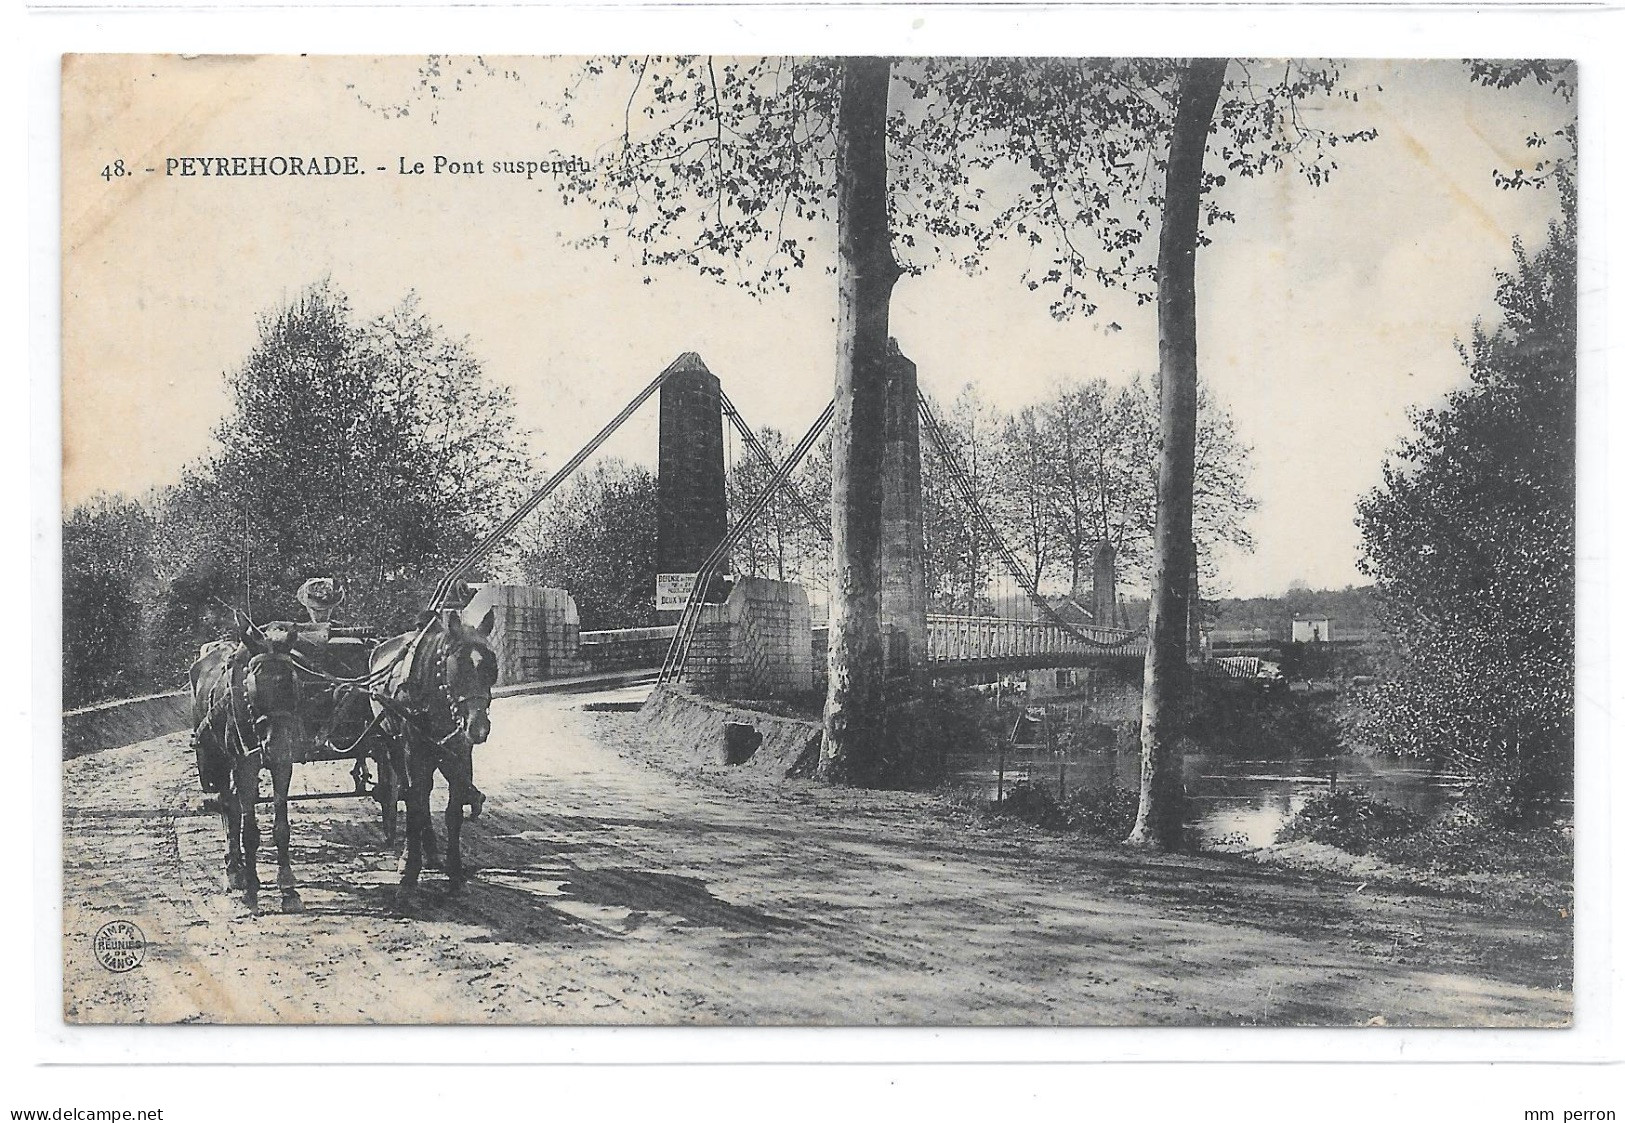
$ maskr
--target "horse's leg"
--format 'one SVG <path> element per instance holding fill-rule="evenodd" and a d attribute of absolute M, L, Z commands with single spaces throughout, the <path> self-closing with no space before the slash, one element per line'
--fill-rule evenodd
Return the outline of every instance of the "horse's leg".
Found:
<path fill-rule="evenodd" d="M 434 822 L 427 795 L 425 795 L 425 814 L 423 830 L 423 852 L 425 869 L 443 869 L 439 844 L 434 827 Z M 426 773 L 430 792 L 432 792 L 436 765 L 431 764 L 427 768 Z M 452 787 L 448 780 L 448 790 Z"/>
<path fill-rule="evenodd" d="M 274 798 L 274 818 L 273 833 L 278 855 L 278 885 L 281 892 L 282 912 L 302 912 L 302 902 L 295 887 L 296 883 L 291 865 L 291 829 L 288 798 L 293 764 L 291 757 L 279 754 L 268 763 L 272 779 Z"/>
<path fill-rule="evenodd" d="M 449 771 L 445 775 L 445 782 L 457 795 L 457 805 L 467 809 L 469 819 L 478 819 L 479 815 L 486 805 L 486 794 L 474 786 L 473 757 L 470 757 L 470 763 L 467 767 L 455 759 L 446 762 Z"/>
<path fill-rule="evenodd" d="M 425 754 L 413 754 L 408 749 L 406 803 L 406 844 L 400 879 L 401 887 L 408 889 L 416 885 L 423 866 L 424 837 L 429 825 L 429 794 L 432 784 L 433 762 L 424 760 Z"/>
<path fill-rule="evenodd" d="M 399 793 L 398 778 L 389 742 L 380 740 L 381 749 L 375 750 L 374 757 L 378 772 L 376 794 L 379 802 L 386 845 L 393 849 L 397 840 L 397 822 Z"/>
<path fill-rule="evenodd" d="M 259 784 L 260 753 L 256 751 L 242 756 L 236 764 L 235 800 L 243 853 L 243 893 L 245 903 L 251 908 L 257 908 L 259 884 L 257 869 L 257 853 L 260 841 L 256 808 Z"/>
<path fill-rule="evenodd" d="M 216 806 L 221 816 L 226 837 L 225 870 L 228 891 L 243 889 L 243 857 L 241 844 L 240 821 L 236 809 L 235 786 L 235 769 L 228 763 L 222 769 L 222 778 L 219 790 L 216 794 Z M 205 751 L 216 755 L 217 759 L 224 760 L 227 751 L 217 743 L 204 745 Z"/>
<path fill-rule="evenodd" d="M 242 843 L 241 814 L 238 808 L 239 802 L 236 791 L 237 780 L 234 775 L 228 775 L 222 785 L 220 796 L 220 810 L 225 826 L 227 846 L 225 865 L 228 890 L 242 890 L 245 886 L 245 860 Z"/>
<path fill-rule="evenodd" d="M 448 783 L 449 797 L 445 813 L 446 833 L 446 848 L 443 868 L 448 877 L 452 891 L 459 889 L 466 879 L 461 852 L 461 833 L 463 822 L 463 793 L 460 786 Z"/>
<path fill-rule="evenodd" d="M 425 869 L 437 870 L 442 868 L 442 862 L 439 841 L 434 829 L 432 813 L 426 807 L 423 829 L 423 859 Z"/>

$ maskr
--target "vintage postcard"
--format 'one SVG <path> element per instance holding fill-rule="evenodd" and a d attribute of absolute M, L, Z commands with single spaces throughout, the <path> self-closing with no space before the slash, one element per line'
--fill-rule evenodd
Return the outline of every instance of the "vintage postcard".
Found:
<path fill-rule="evenodd" d="M 62 58 L 62 1016 L 68 1024 L 217 1024 L 1569 1027 L 1574 1018 L 1577 65 L 1561 59 L 76 55 Z"/>

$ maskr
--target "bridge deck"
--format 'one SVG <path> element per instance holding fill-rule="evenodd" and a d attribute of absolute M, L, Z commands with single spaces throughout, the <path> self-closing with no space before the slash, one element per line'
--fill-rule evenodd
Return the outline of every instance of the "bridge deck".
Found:
<path fill-rule="evenodd" d="M 935 670 L 986 668 L 1031 669 L 1047 667 L 1076 666 L 1144 659 L 1147 641 L 1142 631 L 1079 625 L 1072 631 L 1051 621 L 961 615 L 931 614 L 927 618 L 927 665 Z"/>

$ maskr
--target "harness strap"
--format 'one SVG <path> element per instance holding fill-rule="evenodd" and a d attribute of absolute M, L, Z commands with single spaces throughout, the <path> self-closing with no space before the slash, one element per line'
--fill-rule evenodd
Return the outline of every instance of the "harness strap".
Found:
<path fill-rule="evenodd" d="M 356 752 L 362 744 L 373 731 L 379 727 L 384 715 L 380 713 L 374 715 L 362 731 L 348 747 L 336 750 L 345 755 L 350 755 Z"/>
<path fill-rule="evenodd" d="M 250 657 L 247 648 L 240 645 L 232 651 L 229 663 L 229 689 L 231 720 L 244 753 L 248 754 L 259 751 L 260 743 L 247 690 L 247 670 Z"/>
<path fill-rule="evenodd" d="M 450 707 L 451 729 L 437 738 L 427 726 L 428 712 L 419 713 L 403 702 L 368 691 L 385 708 L 436 750 L 442 749 L 463 733 L 456 723 L 455 707 Z M 439 617 L 427 620 L 404 649 L 397 665 L 397 672 L 389 685 L 401 694 L 410 697 L 415 693 L 413 677 L 417 669 L 417 662 L 428 636 Z M 442 681 L 437 684 L 442 695 L 449 697 L 449 691 L 444 683 L 444 650 L 436 678 Z M 445 757 L 437 750 L 435 756 L 443 765 Z M 428 704 L 430 699 L 422 699 L 423 703 Z"/>

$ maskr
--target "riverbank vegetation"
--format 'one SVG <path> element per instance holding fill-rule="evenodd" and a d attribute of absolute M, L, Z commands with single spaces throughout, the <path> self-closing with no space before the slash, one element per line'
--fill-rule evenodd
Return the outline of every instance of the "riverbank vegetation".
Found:
<path fill-rule="evenodd" d="M 1559 176 L 1564 218 L 1551 226 L 1548 244 L 1534 253 L 1514 245 L 1515 268 L 1499 275 L 1497 326 L 1478 329 L 1460 349 L 1470 381 L 1437 408 L 1413 413 L 1416 431 L 1385 464 L 1383 485 L 1361 501 L 1358 520 L 1364 540 L 1363 568 L 1375 579 L 1382 624 L 1396 642 L 1396 672 L 1383 689 L 1364 732 L 1377 747 L 1426 759 L 1467 777 L 1473 812 L 1489 824 L 1520 829 L 1547 826 L 1569 814 L 1574 756 L 1576 309 L 1575 187 Z"/>
<path fill-rule="evenodd" d="M 1572 830 L 1564 823 L 1515 830 L 1483 821 L 1459 807 L 1432 818 L 1417 815 L 1394 804 L 1354 789 L 1341 789 L 1313 798 L 1295 814 L 1278 835 L 1279 842 L 1309 841 L 1323 843 L 1355 855 L 1370 854 L 1396 865 L 1451 874 L 1535 874 L 1559 880 L 1572 879 L 1573 859 Z"/>
<path fill-rule="evenodd" d="M 1138 803 L 1138 791 L 1116 783 L 1076 786 L 1062 795 L 1045 783 L 1024 781 L 1014 784 L 1002 801 L 987 803 L 983 810 L 987 818 L 1017 820 L 1051 831 L 1073 833 L 1098 839 L 1121 840 L 1134 825 Z"/>

